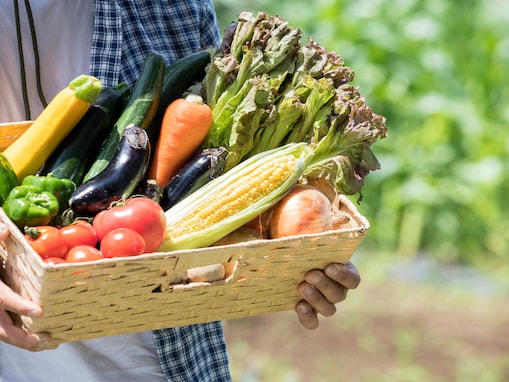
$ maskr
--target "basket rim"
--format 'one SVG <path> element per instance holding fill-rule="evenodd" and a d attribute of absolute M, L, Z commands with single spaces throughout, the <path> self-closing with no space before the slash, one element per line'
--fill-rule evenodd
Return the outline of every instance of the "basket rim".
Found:
<path fill-rule="evenodd" d="M 359 213 L 353 202 L 346 195 L 338 194 L 338 199 L 340 204 L 345 206 L 352 218 L 357 224 L 352 227 L 344 227 L 316 233 L 312 233 L 282 237 L 273 239 L 265 238 L 256 239 L 243 242 L 190 249 L 185 249 L 166 252 L 161 251 L 150 253 L 146 253 L 131 257 L 118 257 L 75 263 L 61 263 L 55 264 L 45 262 L 26 241 L 23 234 L 15 224 L 9 220 L 5 223 L 12 234 L 19 240 L 23 241 L 24 249 L 31 253 L 31 257 L 37 264 L 40 269 L 45 272 L 61 271 L 67 269 L 75 269 L 84 268 L 100 264 L 106 267 L 110 265 L 127 264 L 131 264 L 152 259 L 160 259 L 180 257 L 190 253 L 200 252 L 206 255 L 207 252 L 214 252 L 221 249 L 252 248 L 260 247 L 267 243 L 284 246 L 287 243 L 293 243 L 297 240 L 311 240 L 325 235 L 344 234 L 362 234 L 367 232 L 370 228 L 370 223 L 363 215 Z M 4 211 L 0 206 L 1 214 L 5 215 Z"/>

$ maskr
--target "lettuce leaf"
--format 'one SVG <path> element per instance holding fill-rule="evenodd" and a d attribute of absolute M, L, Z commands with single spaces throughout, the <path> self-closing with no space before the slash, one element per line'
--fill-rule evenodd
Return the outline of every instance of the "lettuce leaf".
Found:
<path fill-rule="evenodd" d="M 370 146 L 387 133 L 385 118 L 372 112 L 357 88 L 350 84 L 354 78 L 354 72 L 337 53 L 328 51 L 310 37 L 304 46 L 300 42 L 302 38 L 300 30 L 292 27 L 279 16 L 270 17 L 264 12 L 253 13 L 241 12 L 232 35 L 228 34 L 228 49 L 218 52 L 207 69 L 202 85 L 204 98 L 213 110 L 213 125 L 203 144 L 203 148 L 224 146 L 229 152 L 226 171 L 252 156 L 291 143 L 306 142 L 314 152 L 314 160 L 303 175 L 308 178 L 324 178 L 333 183 L 338 193 L 350 194 L 360 192 L 367 174 L 381 167 Z"/>

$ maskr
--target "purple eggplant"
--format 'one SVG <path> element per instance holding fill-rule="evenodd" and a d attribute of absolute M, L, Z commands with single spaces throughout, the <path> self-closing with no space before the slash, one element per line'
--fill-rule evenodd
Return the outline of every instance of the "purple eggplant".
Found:
<path fill-rule="evenodd" d="M 223 173 L 225 169 L 226 157 L 228 153 L 227 149 L 220 147 L 218 148 L 211 148 L 202 150 L 192 157 L 177 173 L 172 179 L 168 185 L 164 190 L 162 199 L 160 203 L 164 210 L 167 210 L 185 197 L 210 181 Z"/>
<path fill-rule="evenodd" d="M 126 199 L 131 196 L 137 185 L 143 178 L 147 169 L 148 163 L 150 156 L 150 143 L 146 131 L 133 124 L 127 127 L 121 139 L 114 155 L 104 170 L 79 186 L 70 198 L 69 203 L 71 209 L 78 215 L 92 216 L 109 207 L 113 202 Z"/>

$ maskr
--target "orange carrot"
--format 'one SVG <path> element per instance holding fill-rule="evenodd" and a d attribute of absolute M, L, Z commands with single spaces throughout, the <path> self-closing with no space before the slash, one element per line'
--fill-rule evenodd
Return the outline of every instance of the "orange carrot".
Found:
<path fill-rule="evenodd" d="M 205 138 L 212 124 L 212 113 L 210 107 L 203 103 L 203 99 L 199 95 L 192 94 L 184 98 L 180 98 L 175 100 L 169 104 L 163 116 L 160 129 L 160 134 L 155 147 L 154 154 L 148 169 L 147 178 L 155 180 L 161 188 L 165 188 L 176 173 L 190 158 L 197 150 Z"/>

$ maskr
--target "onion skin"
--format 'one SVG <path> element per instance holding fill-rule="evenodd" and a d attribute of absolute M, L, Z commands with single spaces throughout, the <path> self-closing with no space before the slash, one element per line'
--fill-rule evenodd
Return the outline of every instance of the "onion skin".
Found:
<path fill-rule="evenodd" d="M 272 208 L 269 226 L 270 237 L 274 239 L 290 236 L 325 232 L 334 228 L 334 224 L 333 205 L 329 198 L 321 191 L 309 185 L 296 185 L 287 195 Z"/>
<path fill-rule="evenodd" d="M 263 213 L 244 225 L 243 228 L 247 228 L 251 229 L 256 230 L 259 236 L 266 239 L 270 238 L 269 231 L 268 233 L 269 228 L 269 224 L 272 211 L 272 209 L 270 209 Z"/>

